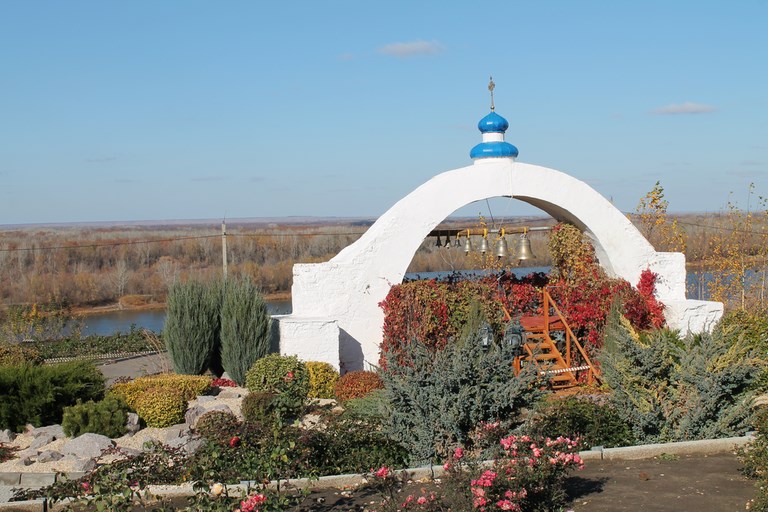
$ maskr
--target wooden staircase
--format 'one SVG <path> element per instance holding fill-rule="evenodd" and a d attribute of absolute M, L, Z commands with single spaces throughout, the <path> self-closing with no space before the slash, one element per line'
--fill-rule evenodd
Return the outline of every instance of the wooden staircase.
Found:
<path fill-rule="evenodd" d="M 543 314 L 539 316 L 524 316 L 519 319 L 524 332 L 524 339 L 521 352 L 514 360 L 516 373 L 526 364 L 535 364 L 541 375 L 547 378 L 553 390 L 565 390 L 583 384 L 592 384 L 599 380 L 599 373 L 592 363 L 578 340 L 569 327 L 565 318 L 547 291 L 543 289 Z M 587 372 L 586 377 L 582 377 L 582 372 Z"/>

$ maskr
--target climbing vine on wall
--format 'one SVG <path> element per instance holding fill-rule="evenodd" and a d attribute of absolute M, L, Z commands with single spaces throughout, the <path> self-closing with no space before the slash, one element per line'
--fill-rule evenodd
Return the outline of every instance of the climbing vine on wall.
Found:
<path fill-rule="evenodd" d="M 655 297 L 656 274 L 647 269 L 641 273 L 641 278 L 635 289 L 626 280 L 608 277 L 596 258 L 594 250 L 582 232 L 571 224 L 558 224 L 552 231 L 549 243 L 553 261 L 552 278 L 548 288 L 553 298 L 566 316 L 571 327 L 593 353 L 601 348 L 605 323 L 613 303 L 617 300 L 634 328 L 641 330 L 661 327 L 664 323 L 663 306 Z"/>
<path fill-rule="evenodd" d="M 443 280 L 412 281 L 393 286 L 385 300 L 380 303 L 385 315 L 382 350 L 398 352 L 404 341 L 417 339 L 432 350 L 439 350 L 458 338 L 469 316 L 473 303 L 477 303 L 499 340 L 504 327 L 504 307 L 512 317 L 541 314 L 542 288 L 546 287 L 567 319 L 568 323 L 590 352 L 594 353 L 600 349 L 607 317 L 614 302 L 618 301 L 634 328 L 641 330 L 660 327 L 664 324 L 663 307 L 654 294 L 657 275 L 649 270 L 644 271 L 635 289 L 625 280 L 608 277 L 595 259 L 594 250 L 578 229 L 568 224 L 560 224 L 551 231 L 550 248 L 555 265 L 550 275 L 536 273 L 520 278 L 511 273 L 503 272 L 471 280 L 450 278 Z"/>
<path fill-rule="evenodd" d="M 519 314 L 536 312 L 541 306 L 540 287 L 546 285 L 547 279 L 544 274 L 534 274 L 521 278 L 508 273 L 500 273 L 473 280 L 435 280 L 413 281 L 393 286 L 388 295 L 380 304 L 385 314 L 384 333 L 381 351 L 391 350 L 396 352 L 405 340 L 417 339 L 430 349 L 442 349 L 451 341 L 457 339 L 469 317 L 473 302 L 478 303 L 484 316 L 499 335 L 503 329 L 504 318 L 503 305 L 510 311 Z"/>

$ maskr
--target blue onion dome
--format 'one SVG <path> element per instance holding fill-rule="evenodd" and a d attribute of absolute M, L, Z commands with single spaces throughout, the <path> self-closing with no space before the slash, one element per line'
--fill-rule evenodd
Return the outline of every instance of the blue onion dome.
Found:
<path fill-rule="evenodd" d="M 509 125 L 507 120 L 493 111 L 492 111 L 478 122 L 478 128 L 481 133 L 503 133 L 508 129 Z"/>
<path fill-rule="evenodd" d="M 482 142 L 473 147 L 470 152 L 471 159 L 496 158 L 510 157 L 515 159 L 518 155 L 518 149 L 513 145 L 504 141 L 504 135 L 509 125 L 506 119 L 496 113 L 492 110 L 489 114 L 482 118 L 478 124 L 478 128 L 482 134 Z"/>
<path fill-rule="evenodd" d="M 473 147 L 470 153 L 471 159 L 502 157 L 509 157 L 516 158 L 519 153 L 517 148 L 513 145 L 509 143 L 501 141 L 502 142 L 482 142 Z"/>

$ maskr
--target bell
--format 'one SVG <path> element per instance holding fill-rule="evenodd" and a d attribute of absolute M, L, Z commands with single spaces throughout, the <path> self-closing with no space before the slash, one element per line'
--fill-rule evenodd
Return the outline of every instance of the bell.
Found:
<path fill-rule="evenodd" d="M 451 241 L 450 239 L 450 235 L 446 235 L 445 243 L 444 244 L 444 248 L 449 249 L 452 247 Z"/>
<path fill-rule="evenodd" d="M 531 244 L 526 234 L 522 234 L 518 240 L 517 245 L 517 259 L 520 261 L 532 259 L 535 257 L 531 249 Z"/>
<path fill-rule="evenodd" d="M 438 247 L 442 247 L 441 239 L 439 235 L 437 237 L 437 241 L 435 246 Z"/>
<path fill-rule="evenodd" d="M 481 241 L 480 250 L 481 253 L 485 254 L 488 250 L 488 244 L 487 237 L 484 236 Z"/>
<path fill-rule="evenodd" d="M 471 252 L 472 248 L 472 245 L 471 240 L 469 236 L 467 236 L 463 247 L 465 253 L 467 253 Z"/>
<path fill-rule="evenodd" d="M 454 247 L 456 248 L 460 248 L 462 244 L 461 244 L 459 236 L 457 235 L 454 241 Z"/>
<path fill-rule="evenodd" d="M 508 253 L 508 246 L 505 237 L 501 237 L 496 241 L 495 252 L 497 258 L 501 259 L 507 257 Z"/>

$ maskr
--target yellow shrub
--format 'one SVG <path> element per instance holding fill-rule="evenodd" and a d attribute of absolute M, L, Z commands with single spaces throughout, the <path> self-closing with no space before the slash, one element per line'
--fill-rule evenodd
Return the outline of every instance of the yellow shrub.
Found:
<path fill-rule="evenodd" d="M 308 397 L 313 398 L 334 398 L 334 388 L 339 378 L 339 374 L 332 365 L 328 363 L 311 361 L 306 363 L 309 375 L 309 380 L 310 388 Z"/>
<path fill-rule="evenodd" d="M 144 420 L 148 427 L 156 427 L 161 428 L 171 426 L 179 423 L 183 423 L 187 406 L 187 401 L 182 395 L 182 391 L 164 387 L 162 387 L 146 389 L 141 395 L 136 398 L 135 405 L 135 409 L 140 418 Z"/>
<path fill-rule="evenodd" d="M 141 387 L 133 384 L 134 380 L 129 382 L 124 382 L 113 384 L 109 389 L 107 394 L 117 397 L 123 400 L 130 408 L 135 410 L 135 404 L 136 398 L 146 390 Z"/>
<path fill-rule="evenodd" d="M 141 381 L 142 385 L 149 387 L 158 387 L 175 389 L 180 391 L 183 398 L 188 401 L 193 399 L 197 396 L 206 393 L 211 387 L 211 377 L 192 375 L 184 375 L 169 373 L 167 374 L 161 374 L 138 378 L 134 382 Z"/>
<path fill-rule="evenodd" d="M 141 377 L 129 382 L 114 384 L 108 392 L 123 399 L 130 407 L 138 412 L 136 404 L 138 399 L 152 389 L 166 390 L 176 393 L 186 402 L 193 399 L 197 396 L 203 394 L 210 389 L 211 378 L 203 376 L 171 374 L 161 374 L 151 376 Z"/>

